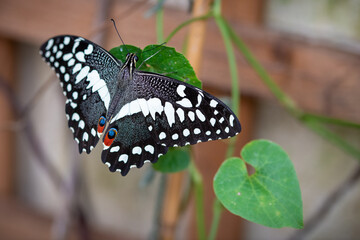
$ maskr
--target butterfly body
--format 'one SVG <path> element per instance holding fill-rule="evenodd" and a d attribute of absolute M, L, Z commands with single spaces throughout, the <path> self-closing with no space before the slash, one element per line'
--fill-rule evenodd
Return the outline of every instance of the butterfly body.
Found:
<path fill-rule="evenodd" d="M 146 162 L 156 162 L 159 157 L 167 152 L 168 148 L 231 137 L 242 131 L 239 121 L 230 109 L 218 99 L 204 91 L 191 85 L 159 74 L 140 71 L 135 68 L 137 56 L 131 53 L 127 56 L 126 61 L 122 63 L 101 47 L 87 40 L 76 36 L 64 35 L 51 38 L 41 46 L 40 53 L 48 64 L 55 70 L 67 99 L 65 110 L 69 126 L 79 147 L 79 151 L 90 153 L 103 134 L 103 144 L 104 148 L 101 158 L 111 171 L 119 171 L 122 175 L 126 175 L 131 167 L 140 167 Z"/>

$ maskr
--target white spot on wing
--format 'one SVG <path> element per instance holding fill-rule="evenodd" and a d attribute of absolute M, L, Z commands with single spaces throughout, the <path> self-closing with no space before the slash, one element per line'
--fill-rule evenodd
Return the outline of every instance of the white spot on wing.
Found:
<path fill-rule="evenodd" d="M 68 53 L 63 55 L 63 60 L 66 61 L 67 61 L 73 57 L 73 54 L 72 53 Z"/>
<path fill-rule="evenodd" d="M 89 72 L 90 68 L 89 66 L 86 66 L 82 68 L 76 77 L 75 85 L 76 84 L 77 84 L 87 76 Z"/>
<path fill-rule="evenodd" d="M 145 152 L 146 151 L 152 154 L 154 154 L 154 147 L 152 145 L 149 145 L 145 146 L 144 150 L 145 148 Z"/>
<path fill-rule="evenodd" d="M 88 49 L 85 49 L 84 53 L 87 55 L 91 54 L 93 51 L 93 45 L 91 44 L 89 44 L 87 48 Z"/>
<path fill-rule="evenodd" d="M 70 42 L 70 37 L 66 37 L 68 36 L 64 37 L 64 42 L 62 42 L 66 45 L 68 45 Z"/>
<path fill-rule="evenodd" d="M 84 52 L 77 52 L 75 55 L 75 57 L 79 60 L 77 61 L 84 62 L 85 62 L 85 60 L 84 55 L 85 57 Z"/>
<path fill-rule="evenodd" d="M 192 106 L 192 105 L 189 99 L 185 98 L 182 99 L 178 101 L 176 101 L 176 103 L 182 106 L 187 108 L 191 108 Z"/>
<path fill-rule="evenodd" d="M 172 127 L 172 126 L 175 122 L 175 111 L 172 104 L 170 102 L 166 102 L 164 107 L 164 111 L 166 115 L 169 126 Z"/>
<path fill-rule="evenodd" d="M 64 81 L 68 82 L 70 78 L 70 76 L 67 72 L 64 76 Z"/>
<path fill-rule="evenodd" d="M 73 99 L 76 100 L 78 97 L 78 92 L 74 91 L 72 94 Z"/>
<path fill-rule="evenodd" d="M 197 103 L 195 107 L 199 107 L 201 103 L 202 99 L 202 96 L 199 94 L 198 93 L 197 99 Z"/>
<path fill-rule="evenodd" d="M 217 106 L 218 102 L 213 99 L 210 101 L 210 106 L 214 108 Z"/>
<path fill-rule="evenodd" d="M 190 135 L 190 131 L 188 129 L 184 129 L 183 131 L 183 135 L 186 137 Z"/>
<path fill-rule="evenodd" d="M 73 58 L 69 60 L 68 65 L 70 67 L 74 65 L 75 63 L 75 58 L 74 60 Z"/>
<path fill-rule="evenodd" d="M 159 135 L 159 139 L 162 140 L 166 138 L 166 136 L 165 132 L 161 132 Z"/>
<path fill-rule="evenodd" d="M 232 127 L 234 126 L 234 116 L 232 115 L 230 115 L 229 120 L 231 128 Z"/>
<path fill-rule="evenodd" d="M 111 122 L 113 122 L 126 116 L 129 115 L 130 111 L 130 107 L 128 102 L 127 104 L 125 104 L 115 116 L 112 120 Z"/>
<path fill-rule="evenodd" d="M 137 99 L 139 105 L 144 116 L 145 118 L 149 113 L 149 109 L 145 99 L 141 98 L 142 99 Z"/>
<path fill-rule="evenodd" d="M 193 111 L 189 111 L 188 114 L 189 119 L 192 121 L 196 120 L 195 119 L 195 115 Z"/>
<path fill-rule="evenodd" d="M 216 121 L 216 119 L 214 118 L 212 118 L 210 119 L 210 123 L 213 127 L 215 125 Z"/>
<path fill-rule="evenodd" d="M 110 148 L 110 152 L 118 152 L 120 150 L 120 146 L 117 146 Z"/>
<path fill-rule="evenodd" d="M 56 54 L 56 57 L 57 59 L 61 57 L 62 55 L 62 51 L 58 51 Z"/>
<path fill-rule="evenodd" d="M 134 101 L 130 102 L 130 106 L 129 104 L 130 110 L 130 115 L 135 114 L 141 112 L 141 108 L 137 100 L 132 100 Z"/>
<path fill-rule="evenodd" d="M 82 120 L 80 120 L 78 126 L 80 127 L 78 128 L 84 129 L 85 125 L 85 122 Z"/>
<path fill-rule="evenodd" d="M 106 85 L 105 81 L 101 79 L 100 78 L 99 74 L 96 70 L 92 70 L 87 76 L 87 80 L 89 83 L 87 87 L 88 88 L 92 87 L 92 92 L 93 92 L 97 91 L 100 97 L 104 103 L 106 109 L 110 108 L 109 107 L 110 101 L 110 94 Z M 102 86 L 100 87 L 96 87 L 97 84 L 100 84 L 97 86 Z"/>
<path fill-rule="evenodd" d="M 120 155 L 120 156 L 118 160 L 120 162 L 122 162 L 127 163 L 128 159 L 128 155 L 127 154 L 124 154 Z"/>
<path fill-rule="evenodd" d="M 94 128 L 91 129 L 91 134 L 95 137 L 96 136 L 96 132 Z"/>
<path fill-rule="evenodd" d="M 54 42 L 54 40 L 52 39 L 50 39 L 47 44 L 46 48 L 44 49 L 49 50 L 51 48 Z"/>
<path fill-rule="evenodd" d="M 141 147 L 137 146 L 132 149 L 132 154 L 136 154 L 140 155 L 142 152 L 142 151 Z"/>
<path fill-rule="evenodd" d="M 202 112 L 198 109 L 196 110 L 196 114 L 200 121 L 204 122 L 206 119 Z"/>
<path fill-rule="evenodd" d="M 84 132 L 83 135 L 83 141 L 88 141 L 89 137 L 88 133 L 86 132 Z"/>
<path fill-rule="evenodd" d="M 183 122 L 185 118 L 184 111 L 180 108 L 179 107 L 176 111 L 177 114 L 179 118 L 180 122 Z"/>
<path fill-rule="evenodd" d="M 155 120 L 155 114 L 158 113 L 161 115 L 162 112 L 164 108 L 163 107 L 161 103 L 161 100 L 158 98 L 152 98 L 147 101 L 147 102 L 149 109 L 151 115 L 154 120 Z"/>
<path fill-rule="evenodd" d="M 172 139 L 175 140 L 177 140 L 179 137 L 180 136 L 176 133 L 172 135 Z"/>
<path fill-rule="evenodd" d="M 199 128 L 195 128 L 194 130 L 194 134 L 196 134 L 196 135 L 201 133 L 201 130 Z"/>
<path fill-rule="evenodd" d="M 187 87 L 183 85 L 179 85 L 176 90 L 177 94 L 181 97 L 185 97 L 186 95 L 184 92 L 184 91 L 186 88 Z"/>
<path fill-rule="evenodd" d="M 80 63 L 78 63 L 74 66 L 73 70 L 72 74 L 73 72 L 73 74 L 81 70 L 82 66 Z M 69 62 L 70 64 L 70 61 Z"/>

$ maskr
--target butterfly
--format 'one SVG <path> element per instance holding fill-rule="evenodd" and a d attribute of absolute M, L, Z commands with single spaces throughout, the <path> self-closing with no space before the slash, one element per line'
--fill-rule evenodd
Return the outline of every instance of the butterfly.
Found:
<path fill-rule="evenodd" d="M 169 147 L 175 147 L 231 137 L 241 132 L 241 126 L 238 119 L 228 106 L 212 95 L 198 88 L 184 82 L 159 74 L 148 72 L 140 71 L 135 67 L 138 57 L 132 53 L 128 53 L 125 61 L 121 62 L 100 46 L 81 37 L 68 35 L 62 35 L 51 38 L 40 47 L 40 54 L 56 73 L 66 99 L 65 109 L 68 125 L 79 148 L 80 153 L 85 152 L 89 154 L 103 134 L 103 150 L 101 156 L 102 161 L 108 166 L 110 171 L 119 171 L 124 177 L 132 167 L 141 168 L 145 162 L 154 163 L 167 152 Z"/>

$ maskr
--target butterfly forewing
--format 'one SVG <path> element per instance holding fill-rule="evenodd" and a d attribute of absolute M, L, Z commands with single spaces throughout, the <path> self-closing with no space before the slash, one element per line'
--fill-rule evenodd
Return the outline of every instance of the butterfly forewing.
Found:
<path fill-rule="evenodd" d="M 139 108 L 145 118 L 148 129 L 156 142 L 165 146 L 180 146 L 213 140 L 229 138 L 235 135 L 241 131 L 241 127 L 237 118 L 231 110 L 220 100 L 204 91 L 193 86 L 180 81 L 157 74 L 144 72 L 134 72 L 134 88 L 138 95 L 137 101 L 140 107 Z M 143 86 L 149 86 L 150 90 L 146 89 L 144 90 Z"/>
<path fill-rule="evenodd" d="M 180 146 L 213 140 L 229 138 L 241 132 L 241 126 L 236 116 L 225 104 L 215 97 L 200 89 L 188 84 L 159 74 L 139 71 L 135 69 L 136 56 L 129 53 L 124 64 L 117 60 L 108 52 L 99 46 L 80 37 L 66 35 L 51 38 L 41 47 L 40 52 L 44 59 L 55 71 L 60 80 L 66 100 L 66 110 L 69 126 L 74 135 L 74 139 L 78 142 L 80 152 L 85 151 L 89 153 L 99 140 L 100 134 L 104 132 L 103 139 L 104 148 L 101 158 L 111 171 L 118 171 L 125 176 L 132 167 L 140 167 L 146 162 L 156 162 L 160 156 L 166 153 L 169 147 Z"/>
<path fill-rule="evenodd" d="M 55 37 L 50 39 L 41 46 L 40 53 L 44 59 L 55 71 L 60 80 L 64 95 L 66 96 L 66 111 L 69 127 L 73 133 L 75 141 L 78 142 L 80 152 L 85 151 L 89 153 L 99 140 L 97 129 L 99 118 L 106 115 L 111 99 L 114 94 L 114 90 L 110 84 L 116 84 L 116 79 L 120 70 L 120 63 L 105 50 L 97 45 L 83 38 L 74 36 L 65 35 Z"/>

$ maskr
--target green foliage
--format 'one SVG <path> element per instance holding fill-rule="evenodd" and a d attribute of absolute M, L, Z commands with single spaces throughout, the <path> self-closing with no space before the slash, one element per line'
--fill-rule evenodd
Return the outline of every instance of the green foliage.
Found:
<path fill-rule="evenodd" d="M 181 53 L 179 53 L 173 48 L 161 45 L 148 45 L 142 51 L 140 48 L 130 45 L 121 45 L 110 50 L 111 54 L 122 62 L 124 62 L 128 53 L 135 53 L 138 57 L 137 66 L 141 71 L 145 71 L 152 72 L 164 75 L 190 84 L 197 87 L 201 88 L 201 83 L 196 76 L 194 71 L 189 62 Z"/>
<path fill-rule="evenodd" d="M 189 151 L 187 147 L 183 147 L 185 148 L 170 148 L 167 154 L 163 155 L 159 159 L 153 166 L 154 169 L 164 173 L 172 173 L 181 171 L 187 169 L 189 165 L 190 159 L 190 155 Z"/>
<path fill-rule="evenodd" d="M 215 193 L 219 200 L 229 211 L 246 219 L 266 226 L 275 228 L 286 227 L 303 228 L 302 204 L 301 195 L 298 181 L 292 164 L 288 156 L 280 146 L 272 142 L 265 140 L 257 140 L 249 143 L 244 147 L 241 153 L 243 159 L 233 157 L 226 160 L 219 169 L 214 179 L 214 187 Z M 245 162 L 255 168 L 255 173 L 249 176 Z"/>

